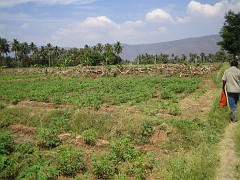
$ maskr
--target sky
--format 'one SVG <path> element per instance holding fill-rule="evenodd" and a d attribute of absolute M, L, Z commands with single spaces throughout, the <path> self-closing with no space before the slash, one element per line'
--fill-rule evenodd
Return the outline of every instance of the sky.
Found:
<path fill-rule="evenodd" d="M 164 42 L 194 37 L 219 34 L 225 20 L 224 16 L 230 9 L 236 13 L 240 12 L 240 0 L 196 0 L 192 1 L 188 0 L 0 0 L 0 38 L 6 38 L 10 43 L 15 39 L 21 42 L 32 42 L 38 46 L 46 45 L 50 42 L 53 46 L 66 47 L 75 47 L 80 48 L 87 44 L 93 46 L 99 43 L 105 44 L 108 43 L 113 44 L 118 41 L 122 44 L 124 43 L 132 45 L 137 44 L 144 44 Z"/>

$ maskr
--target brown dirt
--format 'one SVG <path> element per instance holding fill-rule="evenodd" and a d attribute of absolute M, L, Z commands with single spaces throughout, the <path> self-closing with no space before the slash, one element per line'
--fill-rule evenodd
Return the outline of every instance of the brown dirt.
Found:
<path fill-rule="evenodd" d="M 34 127 L 29 127 L 24 125 L 16 124 L 14 125 L 10 125 L 9 127 L 12 131 L 18 135 L 18 137 L 14 140 L 17 142 L 21 142 L 25 141 L 33 143 L 34 141 L 33 137 L 32 137 L 36 132 L 36 128 Z"/>
<path fill-rule="evenodd" d="M 31 101 L 22 101 L 18 103 L 18 105 L 23 106 L 27 106 L 39 108 L 55 109 L 60 108 L 65 108 L 69 105 L 59 104 L 57 104 L 49 102 L 45 102 Z"/>

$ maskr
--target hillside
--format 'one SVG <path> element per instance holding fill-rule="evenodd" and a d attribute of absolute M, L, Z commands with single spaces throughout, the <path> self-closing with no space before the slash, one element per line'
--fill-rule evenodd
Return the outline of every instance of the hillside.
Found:
<path fill-rule="evenodd" d="M 132 61 L 140 54 L 161 54 L 161 53 L 166 54 L 173 55 L 171 54 L 177 55 L 181 58 L 182 54 L 188 55 L 191 53 L 197 53 L 195 54 L 206 53 L 204 54 L 214 53 L 220 50 L 220 47 L 215 44 L 220 41 L 221 41 L 221 37 L 218 35 L 208 35 L 210 36 L 197 37 L 178 40 L 173 41 L 165 42 L 150 44 L 145 44 L 133 45 L 123 44 L 124 47 L 121 56 L 124 60 L 126 59 Z"/>

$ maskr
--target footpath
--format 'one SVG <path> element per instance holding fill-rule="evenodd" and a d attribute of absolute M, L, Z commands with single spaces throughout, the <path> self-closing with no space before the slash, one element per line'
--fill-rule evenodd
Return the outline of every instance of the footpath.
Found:
<path fill-rule="evenodd" d="M 219 167 L 216 174 L 216 180 L 233 180 L 237 179 L 235 172 L 236 165 L 238 164 L 238 159 L 235 148 L 234 135 L 237 129 L 237 127 L 238 123 L 231 123 L 226 127 L 224 135 L 222 139 L 219 144 L 219 158 L 220 156 L 219 163 Z"/>

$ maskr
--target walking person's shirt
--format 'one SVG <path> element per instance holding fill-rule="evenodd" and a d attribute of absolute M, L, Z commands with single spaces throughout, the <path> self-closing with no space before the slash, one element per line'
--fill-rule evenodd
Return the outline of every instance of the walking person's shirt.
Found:
<path fill-rule="evenodd" d="M 240 93 L 240 71 L 237 67 L 233 66 L 231 67 L 225 71 L 223 76 L 222 79 L 224 81 L 226 81 L 226 90 L 227 92 L 236 93 Z"/>

